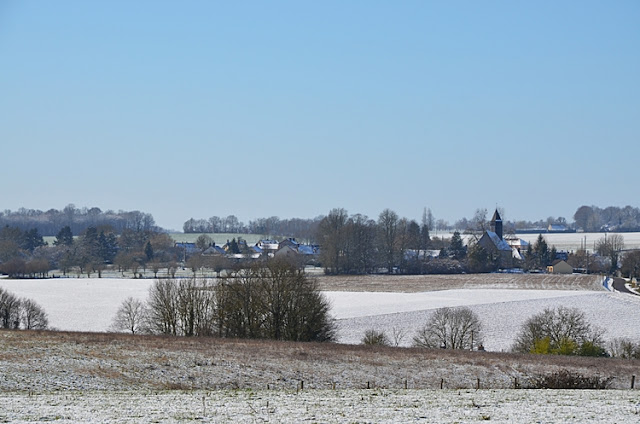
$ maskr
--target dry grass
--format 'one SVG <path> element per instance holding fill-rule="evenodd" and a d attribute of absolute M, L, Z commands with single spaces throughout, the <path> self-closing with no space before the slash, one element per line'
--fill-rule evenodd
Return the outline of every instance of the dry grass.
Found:
<path fill-rule="evenodd" d="M 249 388 L 256 389 L 295 389 L 303 380 L 305 389 L 351 388 L 374 387 L 403 388 L 439 388 L 442 378 L 446 388 L 475 388 L 479 377 L 482 388 L 511 388 L 517 382 L 524 387 L 537 376 L 564 369 L 588 376 L 613 377 L 612 388 L 629 388 L 632 375 L 637 373 L 640 362 L 616 359 L 526 355 L 503 353 L 452 351 L 353 345 L 278 342 L 262 340 L 235 340 L 208 338 L 184 338 L 93 333 L 31 332 L 0 331 L 0 391 L 104 390 Z"/>
<path fill-rule="evenodd" d="M 461 274 L 457 275 L 372 275 L 350 276 L 316 276 L 320 290 L 327 291 L 362 291 L 385 292 L 419 292 L 458 289 L 479 289 L 483 288 L 502 289 L 590 290 L 595 291 L 604 290 L 601 284 L 603 277 L 595 275 L 583 275 L 579 274 L 567 275 L 539 274 Z"/>

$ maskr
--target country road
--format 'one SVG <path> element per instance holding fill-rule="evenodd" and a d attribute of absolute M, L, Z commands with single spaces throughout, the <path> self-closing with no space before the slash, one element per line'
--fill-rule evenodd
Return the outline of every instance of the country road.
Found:
<path fill-rule="evenodd" d="M 624 293 L 632 294 L 637 295 L 637 293 L 631 291 L 625 286 L 626 280 L 622 278 L 617 277 L 613 279 L 613 287 L 616 291 Z"/>

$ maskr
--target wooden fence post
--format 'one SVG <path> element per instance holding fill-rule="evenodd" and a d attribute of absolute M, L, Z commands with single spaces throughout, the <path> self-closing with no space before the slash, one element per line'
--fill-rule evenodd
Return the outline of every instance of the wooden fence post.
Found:
<path fill-rule="evenodd" d="M 635 384 L 635 380 L 636 376 L 634 375 L 632 375 L 631 384 L 631 389 L 634 389 Z"/>
<path fill-rule="evenodd" d="M 444 379 L 441 379 L 440 385 L 440 389 L 443 389 L 444 383 Z"/>

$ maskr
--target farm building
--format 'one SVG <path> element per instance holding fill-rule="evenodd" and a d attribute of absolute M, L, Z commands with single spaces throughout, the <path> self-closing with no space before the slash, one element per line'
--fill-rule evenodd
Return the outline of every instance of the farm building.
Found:
<path fill-rule="evenodd" d="M 547 271 L 550 273 L 555 274 L 572 274 L 573 272 L 573 267 L 563 260 L 556 260 L 551 265 L 547 267 Z"/>

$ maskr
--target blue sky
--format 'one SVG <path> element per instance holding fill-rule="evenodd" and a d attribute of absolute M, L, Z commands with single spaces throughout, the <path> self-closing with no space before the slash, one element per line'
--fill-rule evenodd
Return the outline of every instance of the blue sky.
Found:
<path fill-rule="evenodd" d="M 235 214 L 242 221 L 268 216 L 312 218 L 338 206 L 376 218 L 385 207 L 417 220 L 427 206 L 439 220 L 472 216 L 476 208 L 504 207 L 505 219 L 541 219 L 551 215 L 569 218 L 582 204 L 640 206 L 637 187 L 640 134 L 640 1 L 563 1 L 340 2 L 94 1 L 8 1 L 0 2 L 0 137 L 1 147 L 0 209 L 61 208 L 68 204 L 150 212 L 162 227 L 180 229 L 185 219 Z"/>

